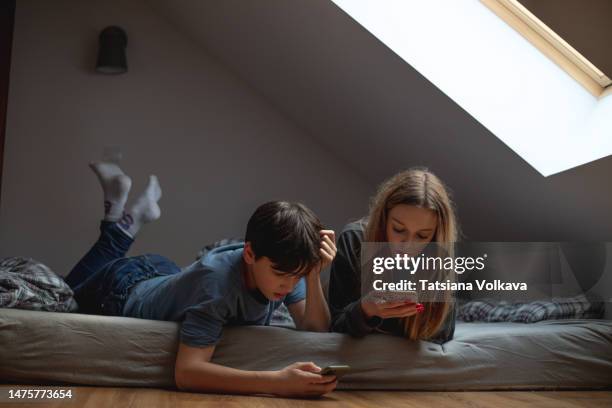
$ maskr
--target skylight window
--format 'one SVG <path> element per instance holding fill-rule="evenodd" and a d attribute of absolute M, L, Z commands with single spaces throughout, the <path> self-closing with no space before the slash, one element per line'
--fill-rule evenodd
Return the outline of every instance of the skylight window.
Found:
<path fill-rule="evenodd" d="M 332 0 L 341 8 L 452 99 L 545 177 L 612 154 L 612 96 L 600 85 L 588 87 L 537 48 L 512 26 L 508 24 L 482 2 L 466 0 L 434 0 L 422 1 L 388 0 L 381 2 L 365 0 Z"/>

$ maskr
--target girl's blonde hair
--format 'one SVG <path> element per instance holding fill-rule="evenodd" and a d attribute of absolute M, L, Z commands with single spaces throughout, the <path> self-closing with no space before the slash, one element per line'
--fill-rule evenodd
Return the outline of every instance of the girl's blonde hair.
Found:
<path fill-rule="evenodd" d="M 454 256 L 454 245 L 460 234 L 454 208 L 448 189 L 439 178 L 426 168 L 416 167 L 401 172 L 393 176 L 380 185 L 376 194 L 372 199 L 365 229 L 365 242 L 387 242 L 386 228 L 389 211 L 394 207 L 400 204 L 411 205 L 432 210 L 437 213 L 437 226 L 432 241 L 437 243 L 439 253 L 448 256 Z M 431 338 L 438 333 L 452 309 L 451 292 L 445 292 L 443 296 L 443 301 L 427 303 L 424 312 L 402 319 L 404 335 L 411 340 Z"/>

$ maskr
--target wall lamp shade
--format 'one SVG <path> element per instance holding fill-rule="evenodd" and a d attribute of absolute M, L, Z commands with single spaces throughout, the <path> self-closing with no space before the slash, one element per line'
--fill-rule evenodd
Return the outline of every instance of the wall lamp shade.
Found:
<path fill-rule="evenodd" d="M 109 26 L 102 30 L 99 37 L 99 46 L 97 63 L 96 67 L 96 71 L 105 74 L 118 74 L 127 72 L 126 45 L 127 47 L 127 34 L 122 28 L 115 26 Z"/>

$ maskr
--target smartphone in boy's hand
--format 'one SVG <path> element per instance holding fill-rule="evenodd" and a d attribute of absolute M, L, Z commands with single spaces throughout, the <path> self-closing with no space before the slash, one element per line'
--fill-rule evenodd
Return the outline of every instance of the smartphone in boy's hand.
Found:
<path fill-rule="evenodd" d="M 336 379 L 338 379 L 344 375 L 350 372 L 351 368 L 347 365 L 329 365 L 322 369 L 320 373 L 322 375 L 332 375 L 336 377 Z"/>
<path fill-rule="evenodd" d="M 273 393 L 278 396 L 297 397 L 314 397 L 323 395 L 332 391 L 336 388 L 337 382 L 336 376 L 329 374 L 323 374 L 323 370 L 315 364 L 311 362 L 297 362 L 286 367 L 274 373 L 278 385 Z"/>

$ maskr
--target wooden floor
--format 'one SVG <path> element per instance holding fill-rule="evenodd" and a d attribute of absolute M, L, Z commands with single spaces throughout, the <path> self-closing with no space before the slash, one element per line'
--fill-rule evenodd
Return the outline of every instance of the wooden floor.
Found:
<path fill-rule="evenodd" d="M 71 387 L 73 400 L 58 400 L 34 403 L 30 402 L 26 406 L 39 407 L 87 407 L 96 408 L 109 406 L 116 407 L 144 408 L 157 407 L 263 407 L 267 408 L 280 407 L 298 408 L 303 407 L 382 407 L 386 408 L 401 407 L 469 407 L 473 408 L 484 407 L 547 407 L 554 408 L 587 407 L 612 407 L 612 391 L 512 391 L 490 392 L 412 392 L 390 391 L 336 391 L 316 400 L 306 400 L 288 399 L 259 396 L 238 396 L 187 393 L 153 389 L 87 387 Z M 24 407 L 27 403 L 7 403 L 6 392 L 0 404 L 0 408 L 15 406 Z"/>

